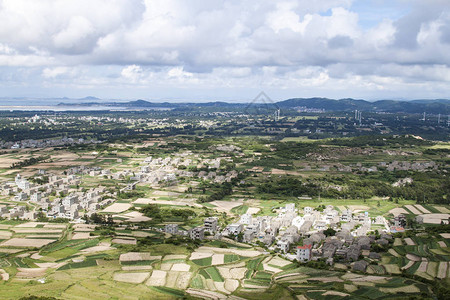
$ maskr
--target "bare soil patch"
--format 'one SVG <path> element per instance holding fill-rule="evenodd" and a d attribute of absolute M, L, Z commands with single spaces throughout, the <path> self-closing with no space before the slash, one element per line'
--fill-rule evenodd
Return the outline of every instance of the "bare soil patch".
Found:
<path fill-rule="evenodd" d="M 124 261 L 135 261 L 150 260 L 151 258 L 150 252 L 129 252 L 120 255 L 119 259 L 121 262 Z"/>
<path fill-rule="evenodd" d="M 131 212 L 124 214 L 124 216 L 129 218 L 128 221 L 131 222 L 144 222 L 149 221 L 152 219 L 150 218 L 145 216 L 141 213 L 136 211 L 132 211 L 134 212 Z"/>
<path fill-rule="evenodd" d="M 177 280 L 176 284 L 176 288 L 184 290 L 188 287 L 190 279 L 192 275 L 192 273 L 190 272 L 181 272 L 178 277 Z"/>
<path fill-rule="evenodd" d="M 253 207 L 249 207 L 247 211 L 247 214 L 257 214 L 260 210 L 260 208 Z"/>
<path fill-rule="evenodd" d="M 230 212 L 232 208 L 242 205 L 244 203 L 241 201 L 224 201 L 216 200 L 216 201 L 209 202 L 217 207 L 215 208 L 220 211 Z"/>
<path fill-rule="evenodd" d="M 16 273 L 16 277 L 21 278 L 35 278 L 44 276 L 46 272 L 47 268 L 18 268 L 18 273 Z"/>
<path fill-rule="evenodd" d="M 448 264 L 450 263 L 446 262 L 440 262 L 438 270 L 437 277 L 438 278 L 442 279 L 447 277 L 446 274 L 447 274 Z"/>
<path fill-rule="evenodd" d="M 164 286 L 166 282 L 166 278 L 167 272 L 159 270 L 154 270 L 152 273 L 151 277 L 147 280 L 146 285 L 153 286 Z"/>
<path fill-rule="evenodd" d="M 89 253 L 105 251 L 117 249 L 113 247 L 111 247 L 111 244 L 107 242 L 101 242 L 99 245 L 81 250 L 82 253 Z"/>
<path fill-rule="evenodd" d="M 131 204 L 127 203 L 113 203 L 113 204 L 105 208 L 102 212 L 117 213 L 123 212 L 127 210 L 131 207 Z"/>
<path fill-rule="evenodd" d="M 37 226 L 38 225 L 43 225 L 47 223 L 37 222 L 28 222 L 26 223 L 25 223 L 14 226 L 16 228 L 33 228 Z"/>
<path fill-rule="evenodd" d="M 39 248 L 44 246 L 57 240 L 52 239 L 33 239 L 17 238 L 13 238 L 0 244 L 0 246 L 25 247 L 34 247 Z"/>
<path fill-rule="evenodd" d="M 22 251 L 24 250 L 22 249 L 18 249 L 4 248 L 0 248 L 0 253 L 16 253 Z"/>
<path fill-rule="evenodd" d="M 422 261 L 417 270 L 417 272 L 421 272 L 426 273 L 427 269 L 428 263 L 427 261 Z"/>
<path fill-rule="evenodd" d="M 112 240 L 112 243 L 121 244 L 137 244 L 136 239 L 126 239 L 120 238 L 116 238 Z"/>
<path fill-rule="evenodd" d="M 423 222 L 429 224 L 441 224 L 442 219 L 443 220 L 447 220 L 450 218 L 450 214 L 422 214 L 421 217 L 423 217 Z"/>
<path fill-rule="evenodd" d="M 423 213 L 428 214 L 432 213 L 427 209 L 421 205 L 414 205 L 415 207 Z"/>
<path fill-rule="evenodd" d="M 410 238 L 405 238 L 404 241 L 407 245 L 416 245 L 416 243 Z"/>
<path fill-rule="evenodd" d="M 199 259 L 210 257 L 214 254 L 210 252 L 209 253 L 207 252 L 193 252 L 191 255 L 190 260 L 194 260 Z"/>
<path fill-rule="evenodd" d="M 268 263 L 276 266 L 283 267 L 290 264 L 292 262 L 283 259 L 279 257 L 275 256 L 277 257 L 272 258 Z"/>
<path fill-rule="evenodd" d="M 390 213 L 394 215 L 394 216 L 398 216 L 400 214 L 408 214 L 410 213 L 403 208 L 395 208 L 393 209 L 392 209 L 388 212 Z"/>
<path fill-rule="evenodd" d="M 1 276 L 2 280 L 7 281 L 9 280 L 9 275 L 5 270 L 1 269 L 0 270 L 0 278 Z"/>
<path fill-rule="evenodd" d="M 272 273 L 277 273 L 282 271 L 282 269 L 277 268 L 270 266 L 267 264 L 263 264 L 263 267 L 265 271 L 274 272 Z"/>
<path fill-rule="evenodd" d="M 150 274 L 151 273 L 145 272 L 141 272 L 143 273 L 134 272 L 136 273 L 115 273 L 113 277 L 114 280 L 117 281 L 130 283 L 134 283 L 138 284 L 144 282 L 144 280 L 146 280 Z"/>
<path fill-rule="evenodd" d="M 89 239 L 90 237 L 90 233 L 88 232 L 77 232 L 79 233 L 74 233 L 71 239 L 74 240 L 85 239 Z"/>
<path fill-rule="evenodd" d="M 44 228 L 57 228 L 64 229 L 68 226 L 64 224 L 46 224 L 45 223 Z"/>
<path fill-rule="evenodd" d="M 214 254 L 212 257 L 212 265 L 217 265 L 224 264 L 224 254 Z"/>
<path fill-rule="evenodd" d="M 77 224 L 73 226 L 75 232 L 80 232 L 86 231 L 86 232 L 90 231 L 94 231 L 96 226 L 97 225 L 83 224 Z"/>
<path fill-rule="evenodd" d="M 186 292 L 195 297 L 203 299 L 227 299 L 227 296 L 220 293 L 211 291 L 195 289 L 189 288 L 191 289 L 186 290 Z"/>
<path fill-rule="evenodd" d="M 324 293 L 323 292 L 322 296 L 337 296 L 344 297 L 349 296 L 349 294 L 341 292 L 335 291 L 328 291 Z"/>
<path fill-rule="evenodd" d="M 435 209 L 442 213 L 450 213 L 450 210 L 445 207 L 441 206 L 434 206 Z"/>
<path fill-rule="evenodd" d="M 45 234 L 54 233 L 62 233 L 62 230 L 60 229 L 55 229 L 37 228 L 12 228 L 13 231 L 17 233 L 47 233 Z"/>
<path fill-rule="evenodd" d="M 7 239 L 11 238 L 12 234 L 12 232 L 10 231 L 0 231 L 0 239 Z"/>
<path fill-rule="evenodd" d="M 173 271 L 188 272 L 190 269 L 190 265 L 183 263 L 176 263 L 172 265 L 171 271 Z"/>
<path fill-rule="evenodd" d="M 162 263 L 160 267 L 161 270 L 166 271 L 170 271 L 172 267 L 173 264 L 171 263 Z"/>
<path fill-rule="evenodd" d="M 224 286 L 227 291 L 231 293 L 235 291 L 239 286 L 239 281 L 234 279 L 225 279 L 225 283 Z"/>
<path fill-rule="evenodd" d="M 414 214 L 419 215 L 423 213 L 421 212 L 412 205 L 405 205 L 406 208 Z"/>
<path fill-rule="evenodd" d="M 153 269 L 152 266 L 122 266 L 122 270 L 127 271 L 144 270 L 151 270 Z"/>
<path fill-rule="evenodd" d="M 167 200 L 157 200 L 145 198 L 139 198 L 132 203 L 137 204 L 160 204 L 167 205 L 182 206 L 186 206 L 203 207 L 202 205 L 194 202 L 189 202 L 184 199 L 184 201 L 179 201 L 175 200 L 171 201 Z"/>
<path fill-rule="evenodd" d="M 167 255 L 162 259 L 165 260 L 169 260 L 182 259 L 186 259 L 187 257 L 187 255 Z"/>
<path fill-rule="evenodd" d="M 406 258 L 410 260 L 415 262 L 417 261 L 421 261 L 422 259 L 422 258 L 413 254 L 408 253 L 407 255 L 406 253 Z"/>
<path fill-rule="evenodd" d="M 406 270 L 413 266 L 415 262 L 413 261 L 409 261 L 405 266 L 401 267 L 401 270 Z"/>

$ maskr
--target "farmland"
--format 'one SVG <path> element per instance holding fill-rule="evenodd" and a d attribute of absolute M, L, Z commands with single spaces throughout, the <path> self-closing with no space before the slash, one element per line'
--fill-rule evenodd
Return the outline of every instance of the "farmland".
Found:
<path fill-rule="evenodd" d="M 311 140 L 304 137 L 286 137 L 282 139 L 271 137 L 211 136 L 197 137 L 179 134 L 167 136 L 150 136 L 63 147 L 50 151 L 43 149 L 6 149 L 0 156 L 0 181 L 6 192 L 0 196 L 0 208 L 10 217 L 0 220 L 0 289 L 4 299 L 15 299 L 25 295 L 50 296 L 63 299 L 147 298 L 167 299 L 196 297 L 218 299 L 237 297 L 247 299 L 379 299 L 413 297 L 428 299 L 442 295 L 449 282 L 450 238 L 445 222 L 450 214 L 446 191 L 448 157 L 441 152 L 445 145 L 404 136 L 369 139 L 365 137 Z M 313 208 L 317 217 L 330 205 L 338 216 L 350 210 L 355 217 L 361 215 L 369 220 L 366 236 L 378 241 L 383 233 L 390 232 L 393 219 L 402 213 L 406 219 L 405 227 L 393 233 L 386 245 L 369 245 L 357 258 L 368 265 L 364 272 L 354 269 L 355 261 L 338 258 L 328 264 L 322 254 L 324 243 L 336 240 L 334 236 L 326 236 L 314 242 L 314 260 L 300 264 L 295 259 L 295 249 L 311 236 L 325 230 L 312 228 L 294 239 L 286 253 L 277 248 L 277 240 L 265 245 L 259 236 L 267 234 L 262 230 L 245 244 L 242 234 L 223 233 L 226 226 L 240 222 L 241 215 L 248 214 L 258 221 L 265 218 L 267 227 L 278 222 L 286 206 L 291 203 L 294 211 L 303 217 L 305 208 Z M 28 178 L 34 189 L 41 192 L 43 200 L 15 199 L 20 192 L 13 181 L 18 175 Z M 217 218 L 218 232 L 207 232 L 200 238 L 191 238 L 192 229 L 204 226 L 205 218 Z M 77 199 L 75 204 L 69 201 L 67 212 L 75 205 L 76 212 L 72 217 L 59 211 L 52 215 L 52 208 L 72 196 Z M 17 169 L 8 169 L 13 162 L 48 155 L 50 159 Z M 34 221 L 10 215 L 15 208 L 28 214 L 36 213 Z M 349 222 L 338 220 L 326 224 L 338 233 Z M 274 233 L 275 239 L 293 229 L 291 223 L 280 226 Z M 322 122 L 322 117 L 311 116 L 307 118 L 291 118 L 296 122 Z M 40 183 L 55 175 L 58 184 Z M 167 232 L 167 225 L 178 227 L 176 233 Z M 342 243 L 352 243 L 357 237 L 350 235 L 350 240 Z"/>

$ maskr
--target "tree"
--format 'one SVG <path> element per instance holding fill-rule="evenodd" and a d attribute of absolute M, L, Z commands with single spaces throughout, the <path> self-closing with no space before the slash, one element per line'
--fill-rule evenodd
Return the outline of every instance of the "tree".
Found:
<path fill-rule="evenodd" d="M 47 222 L 48 220 L 47 216 L 41 211 L 37 214 L 37 221 L 40 222 Z"/>
<path fill-rule="evenodd" d="M 332 228 L 327 228 L 327 229 L 323 231 L 323 234 L 328 237 L 329 236 L 334 236 L 336 234 L 336 230 L 335 230 Z"/>

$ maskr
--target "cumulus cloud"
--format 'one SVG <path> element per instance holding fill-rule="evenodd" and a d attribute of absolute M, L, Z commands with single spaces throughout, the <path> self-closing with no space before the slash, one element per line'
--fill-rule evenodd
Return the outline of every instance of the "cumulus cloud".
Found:
<path fill-rule="evenodd" d="M 382 17 L 369 27 L 362 25 L 362 14 L 354 8 L 352 0 L 223 1 L 173 0 L 70 0 L 64 1 L 0 0 L 0 66 L 20 68 L 38 68 L 43 80 L 67 80 L 67 84 L 85 86 L 92 82 L 115 86 L 160 86 L 177 85 L 212 88 L 225 86 L 232 87 L 259 86 L 263 88 L 277 87 L 301 91 L 305 87 L 314 88 L 319 96 L 323 91 L 336 90 L 352 85 L 371 90 L 392 90 L 402 85 L 419 84 L 420 79 L 440 87 L 450 85 L 448 71 L 450 47 L 450 2 L 443 0 L 394 1 L 407 6 L 404 13 L 394 20 L 391 14 Z M 84 71 L 72 73 L 74 67 Z M 377 5 L 375 1 L 366 5 Z"/>
<path fill-rule="evenodd" d="M 67 67 L 56 67 L 52 68 L 45 68 L 42 72 L 42 76 L 45 78 L 55 78 L 62 75 L 66 74 L 69 70 Z"/>
<path fill-rule="evenodd" d="M 135 65 L 132 65 L 125 67 L 121 72 L 122 77 L 126 79 L 133 81 L 131 82 L 136 82 L 142 75 L 142 70 L 140 66 Z"/>

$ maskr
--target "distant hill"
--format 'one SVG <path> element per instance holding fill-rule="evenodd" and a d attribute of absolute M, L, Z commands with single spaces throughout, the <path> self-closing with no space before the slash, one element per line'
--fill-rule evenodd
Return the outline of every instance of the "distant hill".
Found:
<path fill-rule="evenodd" d="M 402 101 L 394 100 L 380 100 L 372 102 L 360 99 L 347 98 L 338 100 L 326 98 L 295 98 L 273 103 L 278 107 L 282 109 L 294 109 L 298 107 L 303 107 L 315 109 L 322 109 L 326 111 L 355 111 L 353 110 L 380 112 L 401 113 L 429 113 L 446 115 L 450 114 L 450 100 L 443 99 Z M 188 102 L 182 103 L 158 102 L 151 102 L 140 99 L 134 101 L 124 102 L 95 102 L 96 97 L 86 97 L 85 100 L 90 100 L 90 102 L 78 103 L 60 103 L 57 105 L 66 106 L 94 106 L 99 105 L 109 107 L 150 108 L 190 109 L 203 107 L 214 108 L 237 108 L 246 107 L 249 103 L 231 103 L 216 101 L 217 102 L 197 103 Z M 254 104 L 253 102 L 252 106 L 267 106 L 267 103 L 263 104 Z"/>
<path fill-rule="evenodd" d="M 94 101 L 98 100 L 102 100 L 99 98 L 91 96 L 87 96 L 87 97 L 77 99 L 80 100 L 89 100 L 91 101 L 96 100 Z M 67 99 L 67 97 L 63 97 L 66 99 Z"/>
<path fill-rule="evenodd" d="M 318 109 L 323 109 L 326 111 L 351 111 L 355 110 L 368 111 L 389 112 L 420 113 L 424 112 L 437 114 L 440 113 L 445 115 L 449 113 L 450 109 L 450 100 L 441 99 L 433 100 L 420 100 L 406 101 L 386 100 L 382 100 L 371 102 L 364 100 L 350 99 L 340 99 L 338 100 L 326 98 L 293 98 L 276 103 L 279 107 L 287 109 L 291 108 L 302 107 Z"/>

